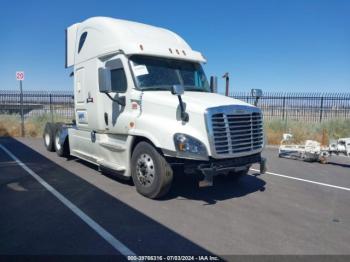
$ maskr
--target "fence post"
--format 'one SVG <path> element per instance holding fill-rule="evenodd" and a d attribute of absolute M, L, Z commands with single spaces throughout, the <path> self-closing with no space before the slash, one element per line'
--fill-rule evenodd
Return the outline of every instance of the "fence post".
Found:
<path fill-rule="evenodd" d="M 21 120 L 21 134 L 23 138 L 25 136 L 24 119 L 23 101 L 23 93 L 22 80 L 20 80 L 20 104 Z"/>
<path fill-rule="evenodd" d="M 282 120 L 286 119 L 285 118 L 285 102 L 286 98 L 284 95 L 283 99 L 282 114 Z"/>
<path fill-rule="evenodd" d="M 54 122 L 53 117 L 52 102 L 52 95 L 50 92 L 49 97 L 50 110 L 51 118 L 51 122 Z"/>
<path fill-rule="evenodd" d="M 320 111 L 320 115 L 319 122 L 322 122 L 323 112 L 323 104 L 324 98 L 322 95 L 321 100 Z"/>

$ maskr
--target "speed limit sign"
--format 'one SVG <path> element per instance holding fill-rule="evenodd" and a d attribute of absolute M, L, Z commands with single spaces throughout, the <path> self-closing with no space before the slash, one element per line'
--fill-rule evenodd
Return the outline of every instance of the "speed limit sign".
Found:
<path fill-rule="evenodd" d="M 24 80 L 24 75 L 25 77 L 24 71 L 17 71 L 16 74 L 16 78 L 19 82 L 20 81 Z"/>

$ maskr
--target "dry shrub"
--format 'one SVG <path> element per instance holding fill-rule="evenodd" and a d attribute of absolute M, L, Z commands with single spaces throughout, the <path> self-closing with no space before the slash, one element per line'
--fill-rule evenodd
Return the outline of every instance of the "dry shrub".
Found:
<path fill-rule="evenodd" d="M 283 133 L 282 131 L 276 131 L 270 130 L 266 130 L 267 144 L 273 144 L 271 145 L 278 144 L 279 144 L 281 140 Z"/>
<path fill-rule="evenodd" d="M 312 129 L 312 125 L 304 123 L 298 122 L 293 122 L 295 123 L 291 123 L 290 129 L 292 134 L 293 134 L 294 141 L 297 143 L 303 143 L 304 141 L 309 139 L 314 140 L 314 134 Z"/>
<path fill-rule="evenodd" d="M 0 136 L 7 136 L 16 137 L 21 136 L 21 120 L 19 116 L 17 115 L 1 115 L 0 118 Z M 38 135 L 38 125 L 37 125 L 29 120 L 25 121 L 25 130 L 26 136 L 33 137 L 37 137 Z"/>
<path fill-rule="evenodd" d="M 0 136 L 8 136 L 17 137 L 21 136 L 21 119 L 19 115 L 15 114 L 10 114 L 6 115 L 0 115 Z M 39 137 L 42 135 L 44 127 L 46 123 L 51 121 L 51 115 L 42 115 L 40 116 L 36 116 L 30 117 L 25 120 L 25 135 L 28 137 Z M 67 120 L 59 116 L 55 116 L 54 120 L 58 122 L 64 122 Z"/>
<path fill-rule="evenodd" d="M 26 122 L 25 125 L 25 130 L 26 136 L 33 137 L 38 137 L 39 135 L 38 130 L 39 132 L 39 127 L 33 123 L 30 122 Z"/>
<path fill-rule="evenodd" d="M 293 139 L 295 143 L 303 143 L 307 140 L 315 140 L 319 142 L 324 145 L 328 145 L 331 139 L 337 139 L 343 137 L 350 137 L 350 119 L 333 119 L 319 123 L 310 123 L 299 121 L 290 121 L 286 122 L 282 120 L 265 120 L 264 125 L 268 144 L 279 144 L 281 140 L 284 133 L 289 133 L 293 134 Z"/>
<path fill-rule="evenodd" d="M 21 135 L 20 122 L 20 118 L 16 115 L 1 115 L 0 118 L 0 136 L 19 136 Z"/>

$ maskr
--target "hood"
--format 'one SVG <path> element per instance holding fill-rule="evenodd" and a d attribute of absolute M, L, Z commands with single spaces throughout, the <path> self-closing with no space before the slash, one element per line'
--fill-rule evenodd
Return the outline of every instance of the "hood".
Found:
<path fill-rule="evenodd" d="M 185 91 L 185 93 L 181 96 L 184 103 L 187 111 L 202 113 L 208 108 L 229 105 L 238 105 L 253 106 L 249 104 L 237 99 L 214 93 L 201 92 Z M 176 95 L 172 95 L 170 91 L 147 91 L 143 93 L 143 98 L 145 101 L 160 105 L 175 107 L 175 109 L 178 105 L 178 99 Z"/>

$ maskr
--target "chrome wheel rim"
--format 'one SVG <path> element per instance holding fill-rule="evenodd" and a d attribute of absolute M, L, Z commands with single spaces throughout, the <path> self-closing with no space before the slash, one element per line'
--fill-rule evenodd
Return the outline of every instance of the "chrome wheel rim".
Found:
<path fill-rule="evenodd" d="M 59 141 L 59 135 L 57 134 L 55 138 L 56 149 L 59 150 L 61 149 L 61 145 Z"/>
<path fill-rule="evenodd" d="M 50 135 L 47 133 L 46 133 L 44 138 L 46 146 L 48 146 L 50 143 Z"/>
<path fill-rule="evenodd" d="M 147 187 L 151 186 L 154 180 L 155 174 L 155 168 L 153 159 L 147 154 L 141 154 L 138 159 L 137 161 L 136 168 L 136 172 L 138 181 L 144 186 Z"/>

